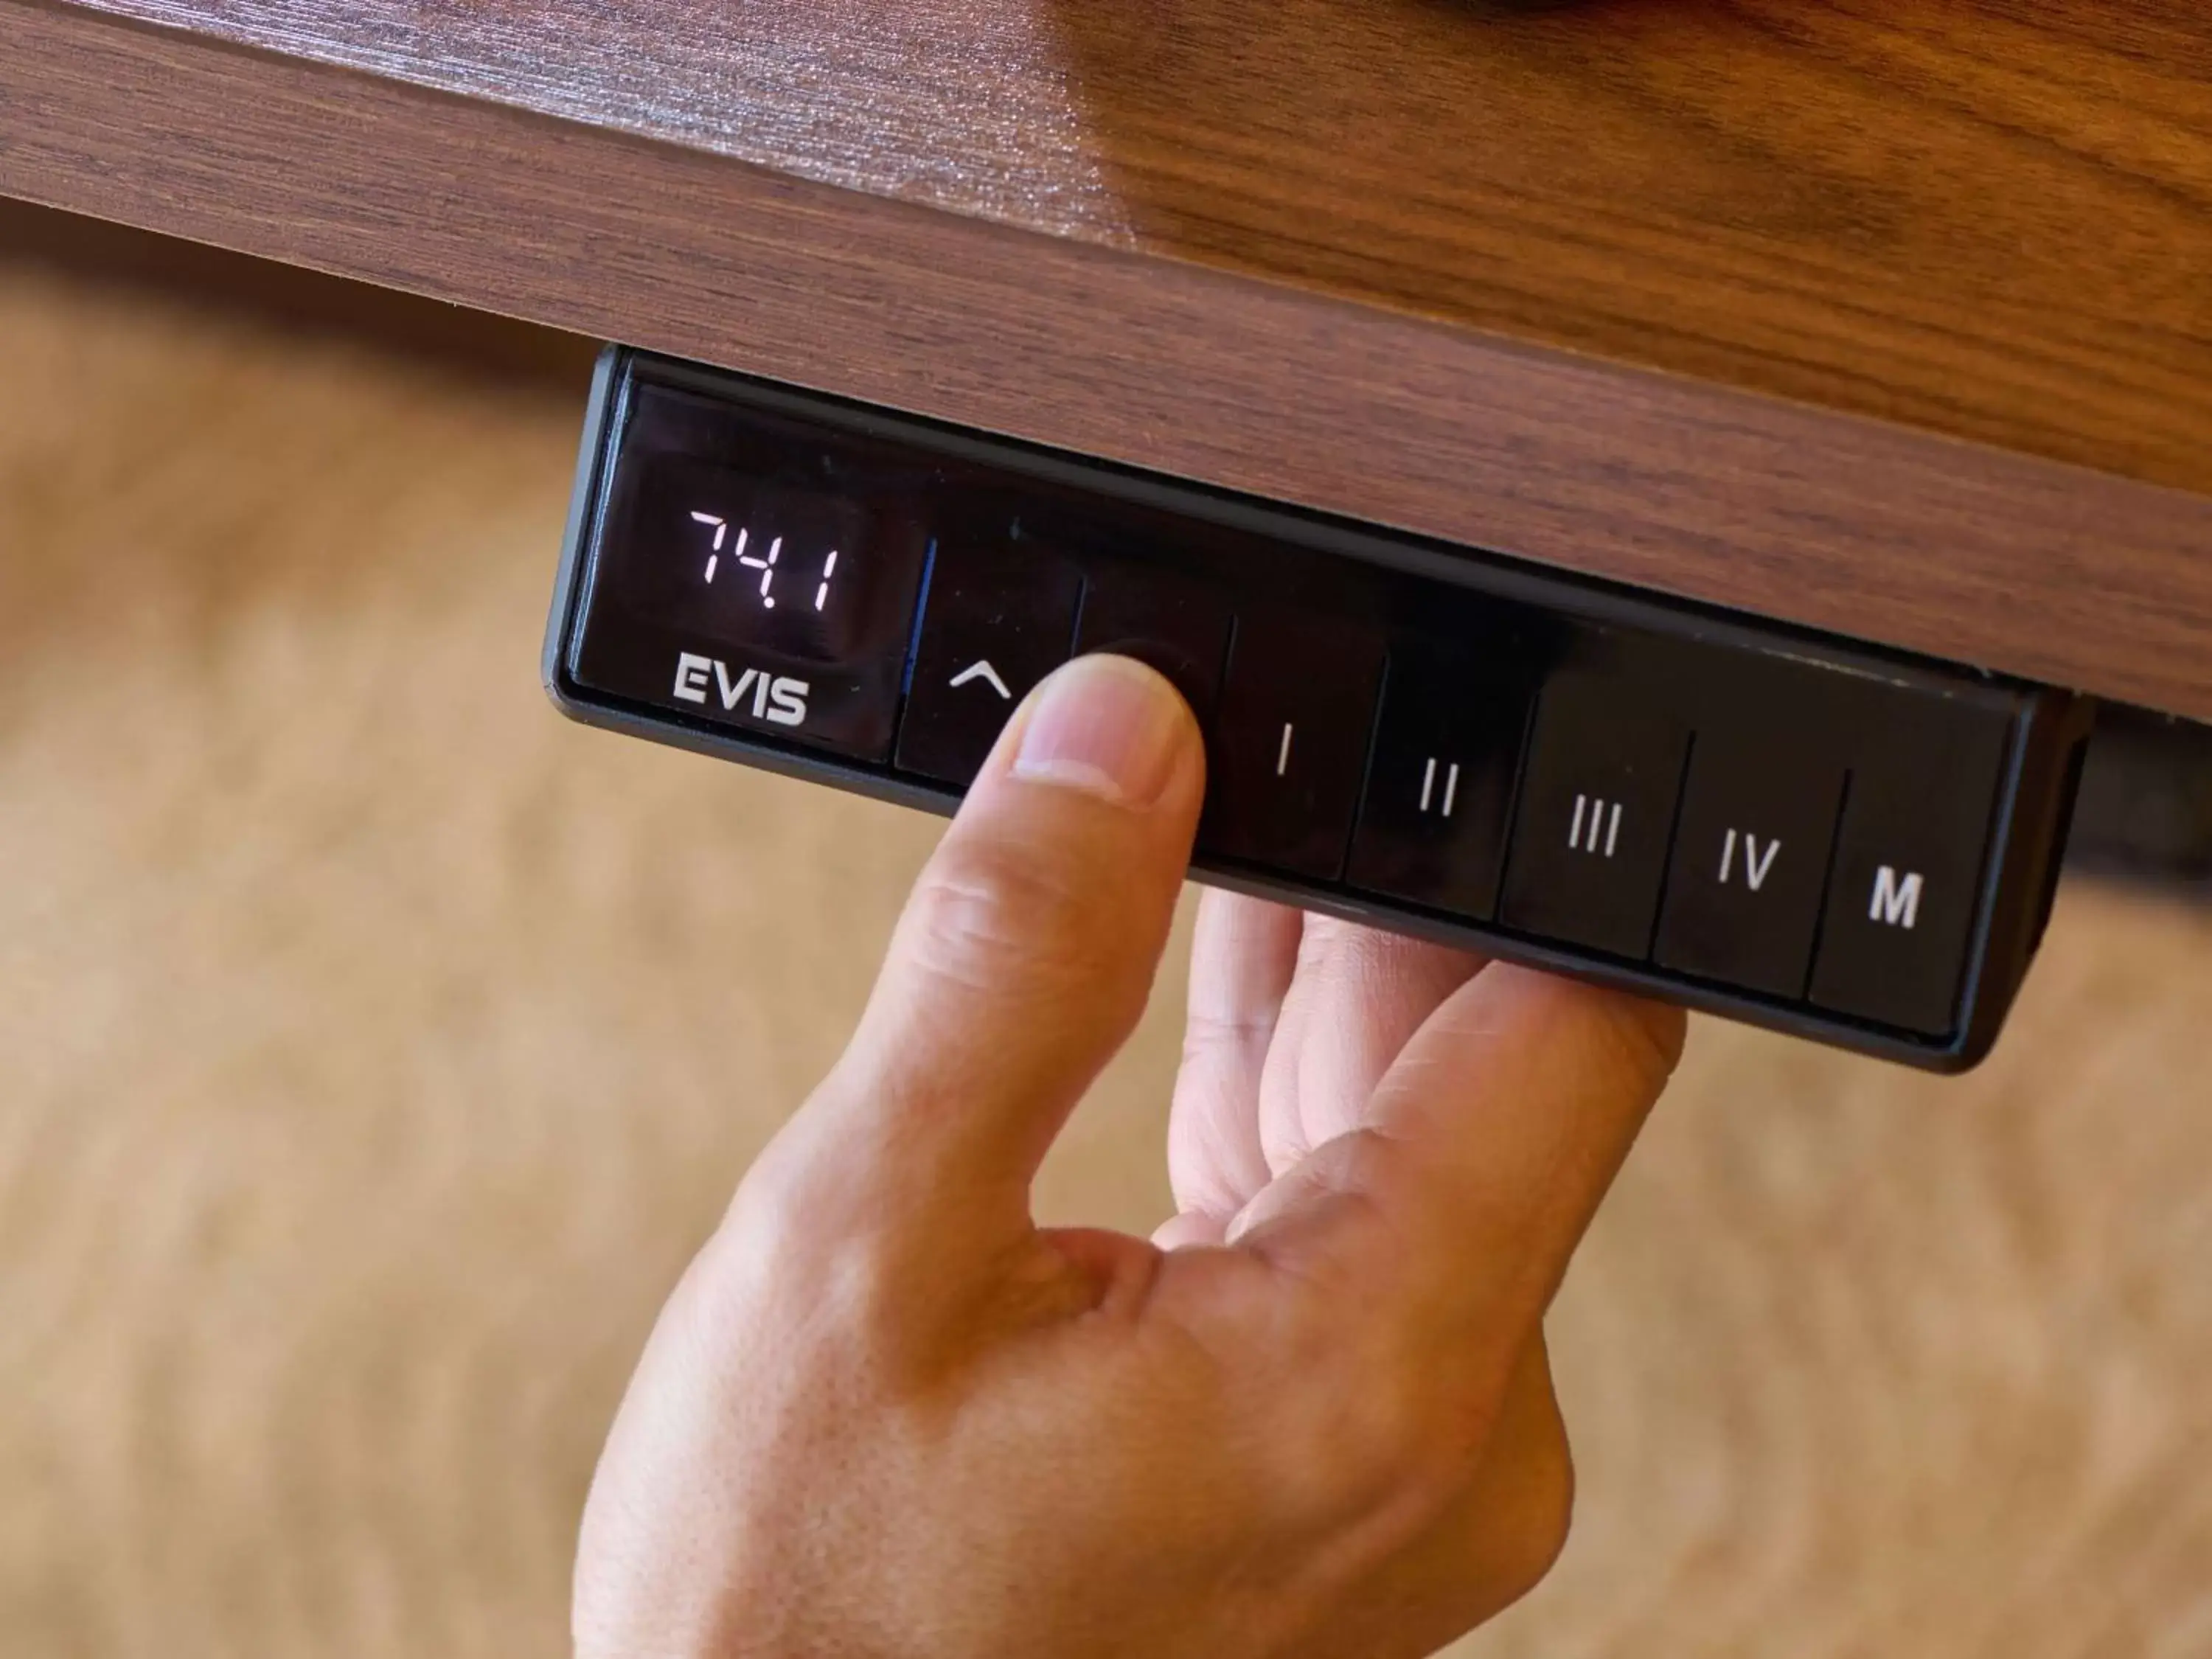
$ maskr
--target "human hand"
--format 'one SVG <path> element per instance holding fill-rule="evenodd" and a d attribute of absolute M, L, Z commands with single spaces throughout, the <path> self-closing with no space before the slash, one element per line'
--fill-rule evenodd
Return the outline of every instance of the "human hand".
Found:
<path fill-rule="evenodd" d="M 574 1620 L 582 1659 L 909 1656 L 1286 1659 L 1421 1656 L 1498 1611 L 1540 1578 L 1565 1539 L 1572 1479 L 1540 1328 L 1569 1257 L 1680 1052 L 1680 1016 L 1626 998 L 1241 899 L 1207 896 L 1194 956 L 1190 1036 L 1174 1104 L 1170 1164 L 1181 1212 L 1151 1241 L 1031 1222 L 1030 1181 L 1070 1109 L 1138 1019 L 1169 929 L 1203 793 L 1203 753 L 1190 715 L 1164 680 L 1127 660 L 1093 657 L 1060 671 L 1018 710 L 909 901 L 870 1004 L 844 1057 L 755 1165 L 660 1317 L 604 1454 L 582 1525 Z"/>

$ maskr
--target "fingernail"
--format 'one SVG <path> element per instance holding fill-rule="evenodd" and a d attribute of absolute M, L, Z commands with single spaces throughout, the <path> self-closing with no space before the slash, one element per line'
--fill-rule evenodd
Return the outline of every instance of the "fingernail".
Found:
<path fill-rule="evenodd" d="M 1045 682 L 1023 732 L 1012 770 L 1021 780 L 1082 789 L 1119 805 L 1141 808 L 1157 804 L 1172 777 L 1192 720 L 1180 696 L 1164 677 L 1133 659 L 1095 654 L 1063 666 Z"/>

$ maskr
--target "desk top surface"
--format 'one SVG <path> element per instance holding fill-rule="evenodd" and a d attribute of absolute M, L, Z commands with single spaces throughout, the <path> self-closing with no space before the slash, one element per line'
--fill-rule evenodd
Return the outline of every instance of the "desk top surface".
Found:
<path fill-rule="evenodd" d="M 464 9 L 409 0 L 0 0 L 6 30 L 28 40 L 12 116 L 0 67 L 0 189 L 1614 575 L 2201 714 L 2212 712 L 2212 15 L 2194 0 L 484 0 Z"/>

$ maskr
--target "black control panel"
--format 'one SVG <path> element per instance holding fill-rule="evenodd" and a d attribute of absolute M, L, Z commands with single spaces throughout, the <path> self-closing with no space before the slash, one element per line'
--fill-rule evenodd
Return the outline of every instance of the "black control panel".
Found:
<path fill-rule="evenodd" d="M 1938 1069 L 1970 1066 L 1994 1041 L 2046 918 L 2088 713 L 2073 696 L 1572 578 L 1508 560 L 612 348 L 601 361 L 544 661 L 552 696 L 577 718 L 949 812 L 1023 695 L 1073 653 L 1122 651 L 1155 665 L 1184 692 L 1207 732 L 1209 780 L 1196 866 L 1224 884 Z"/>

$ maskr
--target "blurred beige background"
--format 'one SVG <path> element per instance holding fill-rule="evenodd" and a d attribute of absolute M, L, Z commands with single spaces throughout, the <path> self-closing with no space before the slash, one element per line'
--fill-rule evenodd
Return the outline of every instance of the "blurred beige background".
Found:
<path fill-rule="evenodd" d="M 838 1048 L 902 890 L 936 832 L 929 820 L 564 724 L 538 692 L 535 660 L 580 414 L 574 398 L 471 380 L 337 340 L 0 263 L 0 1655 L 8 1659 L 189 1659 L 221 1655 L 523 1659 L 562 1654 L 570 1534 L 600 1433 L 657 1302 L 746 1163 Z M 2198 1656 L 2212 1646 L 2212 916 L 2075 884 L 2008 1041 L 1984 1071 L 1950 1085 L 1707 1023 L 1555 1311 L 1553 1346 L 1583 1476 L 1577 1535 L 1548 1585 L 1462 1652 L 1477 1656 Z M 1166 1212 L 1160 1136 L 1176 1042 L 1177 964 L 1144 1029 L 1056 1153 L 1042 1199 L 1048 1215 L 1145 1228 Z"/>

